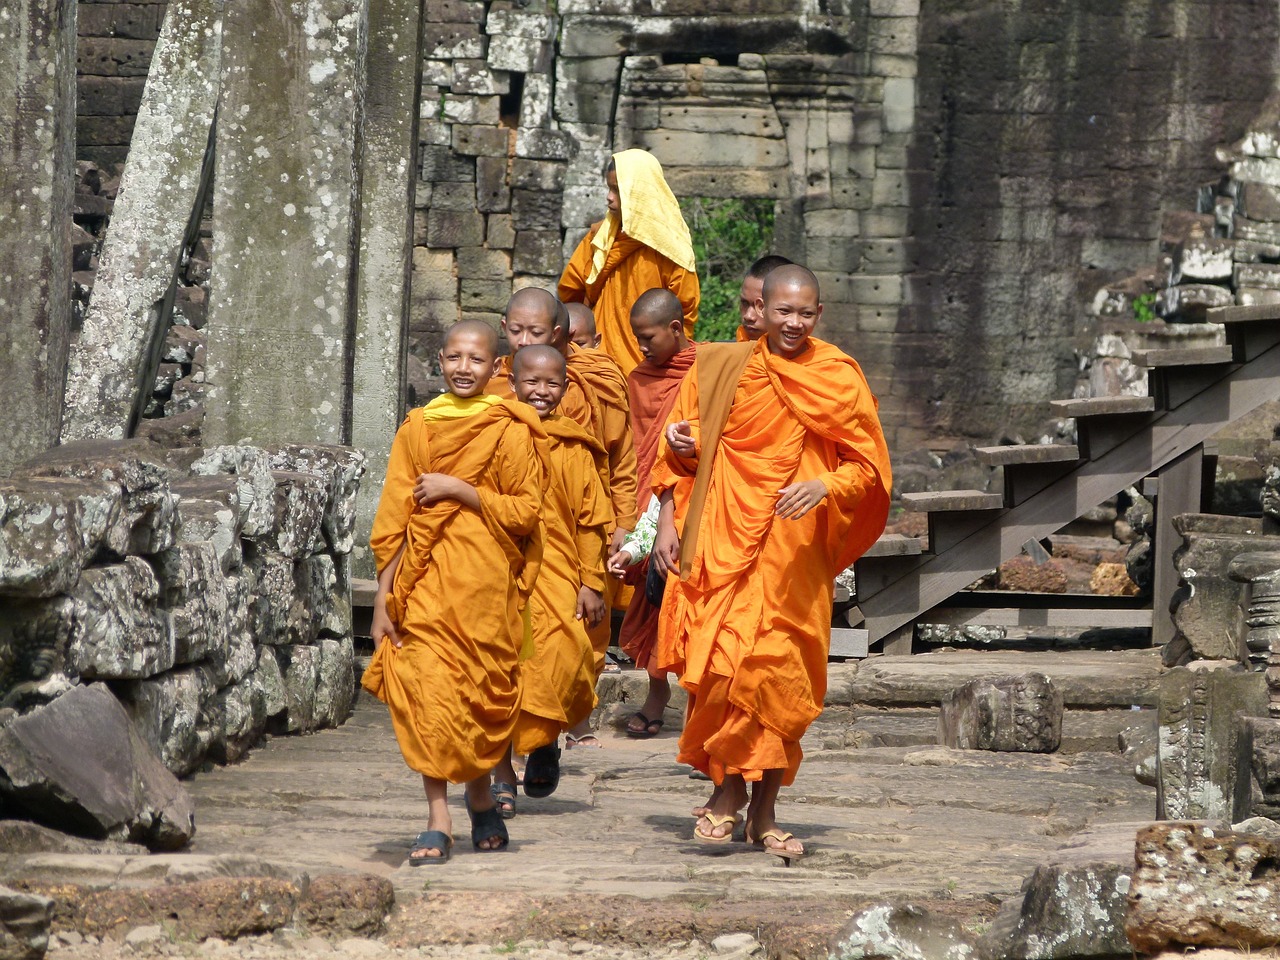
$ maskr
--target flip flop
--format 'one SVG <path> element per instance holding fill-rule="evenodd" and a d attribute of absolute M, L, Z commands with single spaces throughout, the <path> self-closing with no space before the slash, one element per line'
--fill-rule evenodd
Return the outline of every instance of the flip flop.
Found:
<path fill-rule="evenodd" d="M 471 823 L 471 836 L 473 847 L 479 852 L 497 852 L 506 849 L 509 843 L 509 835 L 501 814 L 497 806 L 483 811 L 474 811 L 467 802 L 467 810 Z M 480 843 L 497 838 L 501 841 L 497 847 L 481 847 Z"/>
<path fill-rule="evenodd" d="M 558 786 L 560 775 L 560 763 L 561 749 L 553 743 L 537 748 L 529 754 L 525 769 L 523 789 L 526 796 L 532 798 L 543 798 L 552 795 Z"/>
<path fill-rule="evenodd" d="M 754 838 L 748 837 L 748 841 L 768 853 L 784 860 L 787 866 L 790 866 L 792 860 L 802 859 L 808 851 L 796 852 L 788 851 L 780 847 L 770 847 L 765 844 L 765 839 L 773 839 L 780 845 L 784 845 L 789 840 L 794 839 L 794 834 L 790 832 L 785 832 L 778 829 L 771 829 Z"/>
<path fill-rule="evenodd" d="M 726 835 L 720 836 L 704 833 L 695 824 L 694 839 L 701 842 L 715 844 L 727 844 L 733 840 L 733 830 L 743 819 L 738 815 L 728 815 L 720 816 L 713 813 L 706 813 L 705 817 L 710 825 L 710 829 L 714 830 L 725 825 L 730 825 L 731 829 Z"/>
<path fill-rule="evenodd" d="M 503 819 L 513 819 L 517 814 L 516 804 L 517 795 L 515 786 L 511 784 L 502 782 L 494 782 L 490 789 L 491 794 L 501 813 Z"/>
<path fill-rule="evenodd" d="M 414 840 L 410 850 L 409 862 L 411 866 L 416 867 L 431 864 L 440 864 L 446 862 L 450 859 L 453 841 L 452 837 L 442 831 L 436 830 L 428 830 L 420 833 Z M 435 849 L 440 851 L 440 855 L 435 857 L 427 856 L 415 857 L 411 855 L 418 850 Z"/>
<path fill-rule="evenodd" d="M 660 717 L 656 719 L 650 719 L 640 712 L 632 714 L 631 719 L 640 719 L 645 725 L 643 730 L 632 729 L 629 725 L 625 727 L 626 735 L 632 738 L 643 739 L 652 738 L 661 732 L 665 721 Z"/>
<path fill-rule="evenodd" d="M 565 737 L 566 741 L 565 746 L 566 750 L 580 747 L 585 748 L 601 749 L 602 745 L 598 737 L 594 734 L 590 733 L 578 736 L 566 732 Z"/>

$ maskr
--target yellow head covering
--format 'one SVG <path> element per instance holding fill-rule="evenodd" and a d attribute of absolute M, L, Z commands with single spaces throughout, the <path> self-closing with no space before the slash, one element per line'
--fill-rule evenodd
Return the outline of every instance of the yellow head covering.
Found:
<path fill-rule="evenodd" d="M 595 282 L 604 267 L 608 253 L 623 224 L 627 235 L 656 251 L 689 272 L 695 272 L 695 261 L 690 234 L 677 200 L 664 178 L 660 163 L 652 154 L 640 149 L 629 149 L 612 155 L 620 194 L 621 218 L 611 211 L 592 240 L 592 266 L 587 279 L 588 284 Z"/>
<path fill-rule="evenodd" d="M 462 399 L 449 391 L 436 397 L 422 408 L 424 419 L 427 423 L 445 420 L 467 418 L 501 401 L 499 397 L 487 394 Z"/>

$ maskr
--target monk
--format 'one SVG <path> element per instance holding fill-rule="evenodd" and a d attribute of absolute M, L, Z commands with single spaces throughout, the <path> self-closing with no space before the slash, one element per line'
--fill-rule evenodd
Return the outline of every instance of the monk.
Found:
<path fill-rule="evenodd" d="M 728 843 L 753 785 L 746 815 L 746 840 L 788 862 L 805 854 L 804 845 L 776 823 L 776 801 L 781 787 L 793 783 L 801 760 L 800 739 L 823 707 L 834 576 L 854 561 L 882 533 L 888 510 L 891 473 L 875 401 L 855 360 L 811 335 L 822 314 L 818 282 L 806 268 L 793 264 L 776 268 L 765 280 L 762 293 L 765 336 L 753 343 L 703 345 L 679 391 L 650 481 L 663 502 L 653 554 L 669 571 L 659 630 L 658 667 L 680 674 L 690 703 L 677 758 L 710 776 L 719 790 L 694 829 L 695 840 Z"/>
<path fill-rule="evenodd" d="M 598 624 L 605 616 L 603 554 L 606 532 L 612 517 L 601 476 L 605 468 L 604 450 L 592 435 L 572 420 L 554 413 L 567 385 L 564 355 L 549 345 L 529 345 L 514 354 L 510 382 L 517 399 L 535 410 L 548 436 L 549 471 L 542 501 L 545 532 L 541 568 L 530 600 L 533 653 L 522 669 L 523 698 L 513 740 L 514 753 L 528 754 L 523 783 L 527 797 L 551 796 L 560 781 L 558 735 L 588 718 L 596 704 L 594 654 L 585 628 Z M 516 815 L 515 776 L 510 749 L 495 769 L 494 796 L 506 819 Z"/>
<path fill-rule="evenodd" d="M 490 793 L 490 772 L 503 756 L 519 717 L 521 695 L 519 662 L 525 634 L 522 615 L 536 577 L 541 547 L 539 508 L 544 496 L 547 461 L 545 432 L 531 408 L 484 394 L 497 362 L 498 339 L 493 327 L 479 321 L 464 321 L 449 328 L 438 359 L 449 391 L 408 416 L 395 437 L 371 538 L 378 573 L 371 631 L 376 650 L 361 685 L 388 705 L 398 742 L 408 766 L 422 775 L 429 808 L 428 829 L 419 834 L 410 853 L 411 865 L 441 864 L 450 858 L 453 839 L 446 785 L 464 782 L 473 845 L 479 852 L 505 849 L 509 836 Z"/>
<path fill-rule="evenodd" d="M 609 544 L 620 543 L 635 521 L 635 445 L 631 434 L 624 378 L 611 359 L 600 351 L 584 350 L 570 343 L 568 309 L 547 291 L 529 286 L 513 295 L 503 316 L 502 328 L 513 354 L 534 343 L 552 346 L 567 358 L 567 386 L 559 411 L 589 431 L 605 449 L 608 469 L 606 489 L 614 514 L 609 533 Z M 610 624 L 607 617 L 589 631 L 594 650 L 597 676 L 604 671 L 610 638 Z M 587 720 L 568 731 L 567 746 L 599 746 L 599 742 L 590 732 Z M 606 606 L 612 606 L 617 582 L 610 578 L 605 587 Z M 499 375 L 510 375 L 510 358 L 504 358 L 499 367 Z M 494 393 L 503 386 L 493 386 Z"/>
<path fill-rule="evenodd" d="M 698 313 L 699 286 L 691 237 L 677 200 L 664 179 L 659 161 L 644 150 L 633 149 L 614 154 L 605 170 L 607 217 L 592 226 L 574 251 L 559 281 L 558 296 L 565 302 L 582 302 L 593 309 L 603 348 L 627 375 L 643 358 L 629 328 L 629 312 L 634 301 L 643 291 L 657 287 L 668 289 L 681 300 L 686 336 L 692 336 Z"/>
<path fill-rule="evenodd" d="M 680 302 L 669 290 L 657 288 L 642 293 L 632 308 L 629 322 L 644 359 L 627 377 L 632 426 L 636 442 L 638 491 L 647 493 L 661 435 L 683 379 L 695 361 L 696 347 L 685 336 Z M 625 730 L 630 737 L 645 738 L 657 735 L 663 727 L 663 713 L 671 695 L 666 672 L 658 667 L 655 655 L 659 609 L 641 589 L 634 590 L 620 630 L 619 645 L 638 667 L 648 672 L 648 692 L 643 705 L 629 719 Z M 630 569 L 625 581 L 643 585 L 649 574 L 647 559 Z"/>
<path fill-rule="evenodd" d="M 584 304 L 579 302 L 569 302 L 564 305 L 568 311 L 570 320 L 570 341 L 583 349 L 599 349 L 601 342 L 601 336 L 598 332 L 592 310 Z"/>
<path fill-rule="evenodd" d="M 777 267 L 792 264 L 790 260 L 779 255 L 770 255 L 761 256 L 748 269 L 742 281 L 739 300 L 740 322 L 736 335 L 738 341 L 755 341 L 764 334 L 762 315 L 762 299 L 763 283 L 768 274 Z"/>

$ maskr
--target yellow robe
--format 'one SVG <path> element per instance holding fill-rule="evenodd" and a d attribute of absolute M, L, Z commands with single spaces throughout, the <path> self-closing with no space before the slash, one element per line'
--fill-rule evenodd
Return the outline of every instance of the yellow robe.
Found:
<path fill-rule="evenodd" d="M 371 540 L 379 574 L 404 546 L 386 607 L 403 640 L 400 649 L 382 642 L 361 681 L 364 688 L 388 704 L 396 736 L 407 764 L 422 775 L 460 784 L 489 772 L 504 754 L 519 715 L 521 693 L 519 656 L 525 632 L 522 615 L 540 560 L 542 537 L 539 513 L 547 469 L 546 439 L 539 420 L 530 408 L 508 401 L 476 406 L 469 416 L 427 422 L 422 410 L 412 411 L 395 436 Z M 482 506 L 479 512 L 450 499 L 419 508 L 411 495 L 419 474 L 445 473 L 473 484 Z"/>
<path fill-rule="evenodd" d="M 542 422 L 548 434 L 550 469 L 543 501 L 545 536 L 542 563 L 530 602 L 534 654 L 522 667 L 524 693 L 514 741 L 515 753 L 524 754 L 555 741 L 561 731 L 574 726 L 594 710 L 596 675 L 593 650 L 583 621 L 574 618 L 579 590 L 583 585 L 599 592 L 605 587 L 603 550 L 612 515 L 601 481 L 604 452 L 592 435 L 566 416 L 554 416 Z"/>

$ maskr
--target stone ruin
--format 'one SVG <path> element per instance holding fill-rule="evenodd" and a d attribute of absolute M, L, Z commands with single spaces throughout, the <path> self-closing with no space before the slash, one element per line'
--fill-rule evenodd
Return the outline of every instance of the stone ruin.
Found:
<path fill-rule="evenodd" d="M 69 735 L 85 717 L 71 706 L 90 704 L 100 727 L 119 722 L 135 731 L 140 770 L 148 753 L 172 775 L 188 775 L 207 763 L 236 761 L 266 733 L 304 733 L 344 722 L 356 695 L 350 590 L 356 495 L 365 457 L 349 448 L 316 445 L 234 446 L 165 449 L 145 440 L 83 442 L 58 447 L 19 466 L 0 490 L 0 810 L 90 835 L 135 836 L 138 825 L 83 814 L 94 808 L 95 791 L 83 783 L 69 785 L 50 760 L 65 751 L 79 763 L 92 763 L 93 739 Z M 79 699 L 87 688 L 116 706 Z M 63 745 L 51 752 L 48 737 Z"/>

